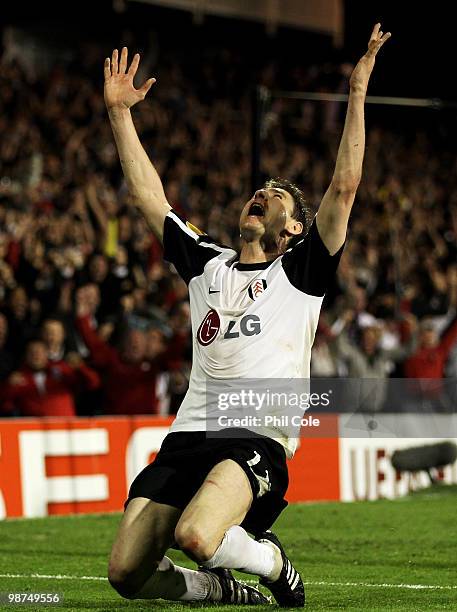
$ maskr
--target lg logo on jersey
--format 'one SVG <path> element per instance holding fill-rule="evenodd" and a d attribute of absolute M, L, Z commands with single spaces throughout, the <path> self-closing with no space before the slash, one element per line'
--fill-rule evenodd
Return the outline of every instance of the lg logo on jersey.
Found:
<path fill-rule="evenodd" d="M 246 315 L 242 317 L 239 323 L 239 331 L 237 331 L 237 321 L 231 320 L 223 337 L 226 339 L 238 338 L 240 335 L 240 333 L 245 336 L 250 336 L 257 335 L 261 332 L 260 320 L 257 315 Z"/>
<path fill-rule="evenodd" d="M 241 335 L 246 336 L 258 335 L 261 331 L 260 318 L 256 315 L 245 315 L 238 321 L 234 320 L 230 320 L 223 336 L 224 339 L 232 339 L 237 338 Z M 212 343 L 216 338 L 221 326 L 220 317 L 216 311 L 212 308 L 206 315 L 198 329 L 197 334 L 197 340 L 201 345 L 206 346 Z"/>
<path fill-rule="evenodd" d="M 220 318 L 217 312 L 212 308 L 206 315 L 198 329 L 197 334 L 197 340 L 201 345 L 206 346 L 213 342 L 217 335 L 219 331 L 220 327 Z"/>

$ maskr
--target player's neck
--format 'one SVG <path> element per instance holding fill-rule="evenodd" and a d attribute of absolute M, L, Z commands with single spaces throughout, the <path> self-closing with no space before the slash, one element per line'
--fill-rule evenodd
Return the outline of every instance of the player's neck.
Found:
<path fill-rule="evenodd" d="M 245 264 L 258 263 L 262 263 L 276 259 L 278 257 L 279 253 L 276 248 L 275 252 L 266 250 L 259 241 L 253 241 L 249 242 L 243 242 L 240 254 L 239 262 Z"/>

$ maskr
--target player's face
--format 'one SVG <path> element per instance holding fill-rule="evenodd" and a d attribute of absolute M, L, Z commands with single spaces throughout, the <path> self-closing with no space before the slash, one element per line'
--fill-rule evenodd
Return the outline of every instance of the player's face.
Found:
<path fill-rule="evenodd" d="M 292 217 L 294 209 L 294 201 L 292 197 L 287 191 L 277 188 L 264 188 L 256 191 L 252 198 L 243 207 L 240 218 L 240 234 L 247 241 L 262 240 L 269 249 L 273 245 L 278 246 L 281 241 L 290 238 L 290 234 L 299 234 L 303 226 Z"/>

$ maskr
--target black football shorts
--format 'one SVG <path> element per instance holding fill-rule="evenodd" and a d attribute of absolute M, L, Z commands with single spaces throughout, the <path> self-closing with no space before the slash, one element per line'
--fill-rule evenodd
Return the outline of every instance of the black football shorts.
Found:
<path fill-rule="evenodd" d="M 287 504 L 284 498 L 288 485 L 288 473 L 284 448 L 275 440 L 241 429 L 226 430 L 223 437 L 208 437 L 207 432 L 173 432 L 167 435 L 154 461 L 143 469 L 132 483 L 125 506 L 135 497 L 143 497 L 184 510 L 201 485 L 212 468 L 221 461 L 228 459 L 235 461 L 247 475 L 253 492 L 253 502 L 241 526 L 255 536 L 270 528 Z"/>

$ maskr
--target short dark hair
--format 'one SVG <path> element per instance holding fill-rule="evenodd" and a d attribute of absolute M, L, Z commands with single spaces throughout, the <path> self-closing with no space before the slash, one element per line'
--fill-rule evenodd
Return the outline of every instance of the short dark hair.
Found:
<path fill-rule="evenodd" d="M 289 180 L 278 177 L 268 179 L 263 186 L 267 189 L 270 188 L 282 189 L 288 192 L 292 196 L 294 203 L 294 209 L 292 217 L 303 224 L 303 232 L 295 238 L 301 237 L 307 234 L 314 217 L 312 209 L 308 204 L 302 190 L 296 185 Z"/>

